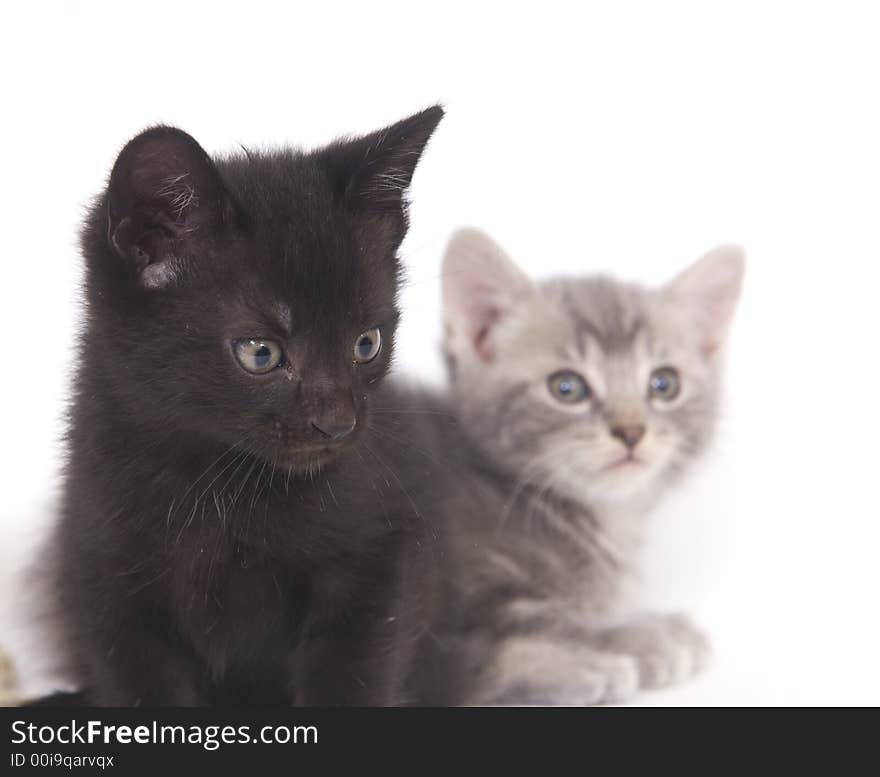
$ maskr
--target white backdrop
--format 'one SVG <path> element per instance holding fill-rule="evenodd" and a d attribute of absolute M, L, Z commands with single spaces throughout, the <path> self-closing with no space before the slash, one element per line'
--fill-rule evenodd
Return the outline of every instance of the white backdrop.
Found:
<path fill-rule="evenodd" d="M 162 120 L 188 130 L 210 151 L 286 143 L 316 145 L 341 133 L 369 131 L 441 99 L 448 110 L 412 186 L 412 230 L 404 246 L 409 271 L 399 370 L 430 381 L 439 379 L 439 261 L 449 232 L 466 223 L 487 228 L 534 275 L 607 271 L 648 282 L 660 282 L 718 242 L 739 241 L 749 249 L 747 284 L 734 326 L 724 427 L 711 458 L 656 515 L 651 596 L 664 605 L 690 607 L 711 630 L 718 654 L 710 672 L 687 687 L 640 697 L 642 703 L 880 703 L 877 551 L 880 539 L 876 481 L 878 441 L 877 289 L 880 242 L 879 25 L 869 3 L 733 2 L 462 4 L 364 3 L 138 3 L 31 3 L 1 12 L 2 138 L 0 325 L 5 345 L 0 390 L 0 642 L 15 650 L 31 690 L 43 686 L 38 660 L 48 649 L 28 624 L 23 567 L 50 518 L 80 274 L 75 235 L 84 206 L 101 187 L 121 144 L 146 125 Z"/>

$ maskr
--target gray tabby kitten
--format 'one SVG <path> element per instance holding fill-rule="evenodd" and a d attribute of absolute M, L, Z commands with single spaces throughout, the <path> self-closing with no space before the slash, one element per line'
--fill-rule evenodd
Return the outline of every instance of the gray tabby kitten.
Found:
<path fill-rule="evenodd" d="M 424 696 L 428 703 L 590 704 L 625 700 L 641 688 L 656 688 L 681 681 L 702 669 L 709 647 L 703 634 L 684 615 L 634 614 L 631 571 L 650 509 L 707 446 L 716 419 L 724 338 L 739 295 L 744 266 L 743 250 L 734 246 L 719 247 L 657 291 L 603 277 L 561 278 L 535 284 L 488 237 L 475 230 L 463 230 L 451 240 L 443 270 L 446 346 L 451 372 L 452 403 L 470 447 L 471 482 L 446 507 L 444 591 L 431 632 L 433 651 L 425 672 L 445 679 Z"/>

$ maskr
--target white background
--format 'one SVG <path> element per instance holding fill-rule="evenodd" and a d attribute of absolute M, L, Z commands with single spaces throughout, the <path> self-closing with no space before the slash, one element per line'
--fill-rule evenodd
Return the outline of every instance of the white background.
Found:
<path fill-rule="evenodd" d="M 719 242 L 740 241 L 749 251 L 748 278 L 733 330 L 726 410 L 717 446 L 703 468 L 657 512 L 653 553 L 652 598 L 691 609 L 711 631 L 718 655 L 710 672 L 689 686 L 641 697 L 643 703 L 760 704 L 879 703 L 878 548 L 878 275 L 880 260 L 880 28 L 869 3 L 694 2 L 477 4 L 361 3 L 164 3 L 145 3 L 30 3 L 4 8 L 0 46 L 3 173 L 0 188 L 0 330 L 3 346 L 0 392 L 0 643 L 15 650 L 30 690 L 45 686 L 38 659 L 50 649 L 28 621 L 27 584 L 20 574 L 51 515 L 78 292 L 77 226 L 84 206 L 102 186 L 120 145 L 150 122 L 165 121 L 189 130 L 209 151 L 287 143 L 315 145 L 342 133 L 369 131 L 441 99 L 449 110 L 414 180 L 412 229 L 404 251 L 409 270 L 400 370 L 434 381 L 440 376 L 438 263 L 450 231 L 467 223 L 488 229 L 533 274 L 608 272 L 658 283 Z"/>

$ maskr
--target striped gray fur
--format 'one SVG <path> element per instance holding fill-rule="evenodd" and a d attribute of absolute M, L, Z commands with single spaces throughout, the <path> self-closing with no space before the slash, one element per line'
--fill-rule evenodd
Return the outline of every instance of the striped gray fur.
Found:
<path fill-rule="evenodd" d="M 684 616 L 639 614 L 632 571 L 650 509 L 703 452 L 711 440 L 718 409 L 724 335 L 738 296 L 744 262 L 737 247 L 720 247 L 661 289 L 649 289 L 603 277 L 559 278 L 535 284 L 484 234 L 469 229 L 453 237 L 444 266 L 446 353 L 451 379 L 451 406 L 460 422 L 439 444 L 453 451 L 445 493 L 435 504 L 444 545 L 440 556 L 443 593 L 437 600 L 423 663 L 421 699 L 430 703 L 592 703 L 624 700 L 641 687 L 655 687 L 682 680 L 701 668 L 708 652 L 706 639 Z M 563 404 L 548 389 L 548 377 L 562 369 L 579 373 L 592 388 L 588 402 Z M 681 377 L 680 395 L 670 400 L 649 396 L 648 385 L 653 369 L 672 366 Z M 630 453 L 638 462 L 615 465 L 629 450 L 611 431 L 623 424 L 644 426 L 644 435 Z"/>

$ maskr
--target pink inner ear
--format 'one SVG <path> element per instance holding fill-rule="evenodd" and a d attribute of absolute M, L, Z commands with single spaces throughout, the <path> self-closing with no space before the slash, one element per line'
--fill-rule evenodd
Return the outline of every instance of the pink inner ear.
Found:
<path fill-rule="evenodd" d="M 712 357 L 721 345 L 721 341 L 714 337 L 704 337 L 702 349 L 705 357 Z"/>
<path fill-rule="evenodd" d="M 714 289 L 714 291 L 704 302 L 704 307 L 700 324 L 703 328 L 702 339 L 702 344 L 704 355 L 710 358 L 724 343 L 727 326 L 732 315 L 735 298 L 731 300 L 728 290 L 723 288 Z"/>
<path fill-rule="evenodd" d="M 489 307 L 482 311 L 480 327 L 479 325 L 473 336 L 473 345 L 478 355 L 483 361 L 488 362 L 492 360 L 494 354 L 489 337 L 493 326 L 499 320 L 501 313 L 497 308 Z"/>

